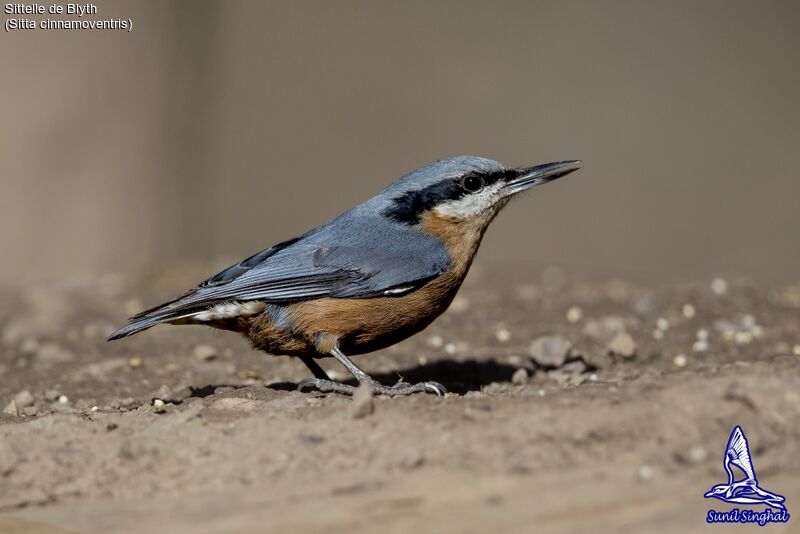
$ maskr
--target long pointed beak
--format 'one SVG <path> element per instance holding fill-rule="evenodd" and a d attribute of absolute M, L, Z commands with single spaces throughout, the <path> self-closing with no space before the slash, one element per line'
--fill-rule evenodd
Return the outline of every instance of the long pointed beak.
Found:
<path fill-rule="evenodd" d="M 579 160 L 554 162 L 526 168 L 519 168 L 514 171 L 516 175 L 507 182 L 503 190 L 507 196 L 513 195 L 529 188 L 549 182 L 564 176 L 581 168 L 583 163 Z"/>

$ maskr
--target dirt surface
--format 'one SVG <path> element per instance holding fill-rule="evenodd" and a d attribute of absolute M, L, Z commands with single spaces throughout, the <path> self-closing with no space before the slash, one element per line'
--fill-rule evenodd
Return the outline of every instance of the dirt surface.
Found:
<path fill-rule="evenodd" d="M 464 532 L 707 531 L 706 510 L 731 507 L 702 497 L 711 486 L 726 480 L 720 459 L 732 426 L 740 423 L 747 434 L 762 486 L 786 495 L 789 514 L 794 514 L 800 495 L 800 287 L 767 288 L 720 280 L 679 287 L 644 288 L 621 282 L 575 282 L 554 269 L 499 276 L 473 271 L 450 310 L 422 333 L 394 347 L 355 360 L 382 382 L 437 380 L 452 392 L 444 398 L 421 394 L 406 398 L 359 398 L 295 392 L 296 383 L 310 374 L 299 361 L 253 352 L 239 336 L 201 327 L 161 327 L 112 344 L 103 339 L 130 314 L 180 292 L 212 271 L 213 266 L 158 270 L 3 290 L 0 302 L 0 409 L 0 532 L 356 532 Z M 322 366 L 347 379 L 337 362 L 325 359 Z M 795 519 L 769 530 L 797 530 Z"/>

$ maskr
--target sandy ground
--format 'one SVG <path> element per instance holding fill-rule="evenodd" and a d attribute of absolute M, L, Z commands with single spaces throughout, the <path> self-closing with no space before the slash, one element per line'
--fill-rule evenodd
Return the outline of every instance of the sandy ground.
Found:
<path fill-rule="evenodd" d="M 800 287 L 767 288 L 732 282 L 671 287 L 645 288 L 621 282 L 574 282 L 555 270 L 496 277 L 474 271 L 449 311 L 424 332 L 388 350 L 356 359 L 383 382 L 437 380 L 451 391 L 444 399 L 422 394 L 407 398 L 358 399 L 293 391 L 297 382 L 309 375 L 300 362 L 254 352 L 237 335 L 200 327 L 163 327 L 110 344 L 103 338 L 130 313 L 173 295 L 209 274 L 212 266 L 165 269 L 3 290 L 0 302 L 0 409 L 0 532 L 409 532 L 578 532 L 707 531 L 706 510 L 730 510 L 730 505 L 702 498 L 705 491 L 726 479 L 720 459 L 733 424 L 744 426 L 763 487 L 786 496 L 790 515 L 800 500 Z M 799 531 L 794 517 L 785 525 L 766 527 L 771 531 Z M 336 362 L 325 360 L 323 366 L 346 378 Z"/>

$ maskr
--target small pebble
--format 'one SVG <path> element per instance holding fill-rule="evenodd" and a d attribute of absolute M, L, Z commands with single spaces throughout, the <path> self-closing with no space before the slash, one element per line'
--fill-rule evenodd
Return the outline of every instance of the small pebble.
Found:
<path fill-rule="evenodd" d="M 529 356 L 539 365 L 550 367 L 561 367 L 569 355 L 572 345 L 567 339 L 559 336 L 543 336 L 533 341 L 529 348 Z"/>
<path fill-rule="evenodd" d="M 154 399 L 153 402 L 152 407 L 152 411 L 155 413 L 161 413 L 165 411 L 166 411 L 166 405 L 164 401 L 160 399 Z"/>
<path fill-rule="evenodd" d="M 708 340 L 709 338 L 709 333 L 707 329 L 703 328 L 701 328 L 696 332 L 696 336 L 698 340 Z"/>
<path fill-rule="evenodd" d="M 435 336 L 430 336 L 428 339 L 428 344 L 432 347 L 436 348 L 440 348 L 444 345 L 444 341 L 443 338 L 437 335 L 433 335 Z"/>
<path fill-rule="evenodd" d="M 527 383 L 528 379 L 528 373 L 525 368 L 519 367 L 513 374 L 511 378 L 511 382 L 516 385 L 523 385 Z"/>
<path fill-rule="evenodd" d="M 507 329 L 503 327 L 499 327 L 495 332 L 495 336 L 498 342 L 503 343 L 508 342 L 511 338 L 511 332 Z"/>
<path fill-rule="evenodd" d="M 688 456 L 688 460 L 692 463 L 701 463 L 705 461 L 708 457 L 708 452 L 703 447 L 697 446 L 693 446 L 689 451 Z"/>
<path fill-rule="evenodd" d="M 696 310 L 694 306 L 691 304 L 684 304 L 682 308 L 682 314 L 683 314 L 685 318 L 690 319 L 694 318 L 696 314 Z"/>
<path fill-rule="evenodd" d="M 726 294 L 728 290 L 728 285 L 725 279 L 719 278 L 714 278 L 711 283 L 711 289 L 714 294 L 718 296 L 721 296 Z"/>
<path fill-rule="evenodd" d="M 609 352 L 625 358 L 633 358 L 636 352 L 636 344 L 632 337 L 626 332 L 620 332 L 607 344 L 606 348 Z"/>
<path fill-rule="evenodd" d="M 91 409 L 92 412 L 97 412 L 99 409 L 99 407 L 97 406 L 92 406 Z"/>
<path fill-rule="evenodd" d="M 795 344 L 792 349 L 792 354 L 798 356 L 800 356 L 800 344 Z"/>
<path fill-rule="evenodd" d="M 3 411 L 4 414 L 13 415 L 18 415 L 18 412 L 16 402 L 12 399 L 6 406 Z"/>
<path fill-rule="evenodd" d="M 652 479 L 653 475 L 653 469 L 648 465 L 642 465 L 639 469 L 638 474 L 639 478 L 644 481 L 648 481 Z"/>
<path fill-rule="evenodd" d="M 693 344 L 693 348 L 692 346 L 694 352 L 706 352 L 709 348 L 709 342 L 705 339 L 699 339 Z"/>
<path fill-rule="evenodd" d="M 669 329 L 670 325 L 669 321 L 665 318 L 662 317 L 657 320 L 657 327 L 659 330 L 666 331 Z"/>
<path fill-rule="evenodd" d="M 141 366 L 142 364 L 142 359 L 139 357 L 133 357 L 128 360 L 128 365 L 132 368 L 137 368 Z"/>
<path fill-rule="evenodd" d="M 30 354 L 34 353 L 38 350 L 39 346 L 38 341 L 34 338 L 27 338 L 22 341 L 19 347 L 19 352 L 23 354 Z"/>
<path fill-rule="evenodd" d="M 673 363 L 676 367 L 681 368 L 683 368 L 687 366 L 688 360 L 685 354 L 677 354 L 673 359 Z"/>
<path fill-rule="evenodd" d="M 59 404 L 67 404 L 69 401 L 68 397 L 65 395 L 61 394 L 56 399 Z"/>
<path fill-rule="evenodd" d="M 452 355 L 456 353 L 457 352 L 457 348 L 455 344 L 453 343 L 447 343 L 444 347 L 445 352 L 450 355 Z"/>
<path fill-rule="evenodd" d="M 753 334 L 748 331 L 735 331 L 733 338 L 734 342 L 739 345 L 749 344 L 753 339 Z"/>
<path fill-rule="evenodd" d="M 749 314 L 746 314 L 742 319 L 742 325 L 746 328 L 751 329 L 756 326 L 756 320 L 754 316 Z"/>
<path fill-rule="evenodd" d="M 763 336 L 764 330 L 762 326 L 758 325 L 754 325 L 751 330 L 752 333 L 755 338 L 759 338 Z"/>
<path fill-rule="evenodd" d="M 662 340 L 664 337 L 664 331 L 659 329 L 655 329 L 652 333 L 653 338 L 657 340 Z"/>
<path fill-rule="evenodd" d="M 583 317 L 583 312 L 581 308 L 577 306 L 570 306 L 566 313 L 566 318 L 569 323 L 576 323 L 580 321 Z"/>
<path fill-rule="evenodd" d="M 23 390 L 16 395 L 14 399 L 18 410 L 30 406 L 34 405 L 34 398 L 32 394 L 27 390 Z"/>
<path fill-rule="evenodd" d="M 427 364 L 428 362 L 427 357 L 423 356 L 418 356 L 417 359 L 418 365 L 423 366 Z"/>

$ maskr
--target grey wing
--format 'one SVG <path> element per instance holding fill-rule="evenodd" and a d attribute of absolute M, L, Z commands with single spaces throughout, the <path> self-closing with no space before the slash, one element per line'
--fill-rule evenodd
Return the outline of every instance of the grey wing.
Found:
<path fill-rule="evenodd" d="M 414 285 L 428 280 L 446 270 L 449 265 L 438 258 L 429 258 L 424 254 L 410 257 L 367 246 L 324 246 L 309 244 L 298 244 L 276 254 L 266 261 L 250 269 L 226 283 L 213 285 L 202 285 L 192 294 L 178 301 L 183 306 L 207 305 L 226 300 L 248 301 L 253 300 L 274 303 L 285 303 L 321 297 L 350 298 L 362 298 L 375 296 L 398 286 Z"/>
<path fill-rule="evenodd" d="M 449 258 L 440 241 L 420 238 L 409 247 L 410 240 L 399 240 L 392 249 L 378 248 L 370 244 L 329 245 L 309 242 L 300 239 L 285 243 L 259 253 L 213 276 L 180 298 L 143 312 L 133 317 L 127 326 L 112 334 L 111 339 L 127 336 L 160 323 L 172 321 L 193 315 L 219 303 L 255 301 L 270 303 L 287 303 L 322 297 L 347 298 L 366 298 L 381 295 L 399 295 L 416 288 L 449 268 Z"/>

